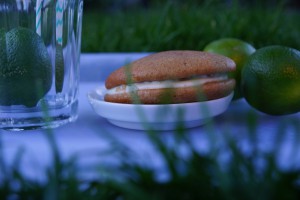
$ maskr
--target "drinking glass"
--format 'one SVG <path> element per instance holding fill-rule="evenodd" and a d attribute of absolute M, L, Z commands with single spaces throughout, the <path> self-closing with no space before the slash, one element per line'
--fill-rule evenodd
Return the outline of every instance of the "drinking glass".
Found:
<path fill-rule="evenodd" d="M 83 0 L 1 0 L 0 3 L 0 128 L 11 130 L 20 130 L 44 128 L 53 128 L 76 120 L 78 115 L 78 95 L 79 73 L 81 38 L 82 17 L 83 9 Z"/>

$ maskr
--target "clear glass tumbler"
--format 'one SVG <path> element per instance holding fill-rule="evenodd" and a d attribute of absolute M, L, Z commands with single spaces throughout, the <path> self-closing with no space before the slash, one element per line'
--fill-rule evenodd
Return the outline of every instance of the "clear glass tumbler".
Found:
<path fill-rule="evenodd" d="M 21 130 L 43 128 L 53 128 L 72 121 L 76 120 L 78 113 L 78 96 L 79 70 L 81 39 L 81 32 L 83 5 L 83 0 L 1 0 L 0 3 L 0 128 L 11 130 Z"/>

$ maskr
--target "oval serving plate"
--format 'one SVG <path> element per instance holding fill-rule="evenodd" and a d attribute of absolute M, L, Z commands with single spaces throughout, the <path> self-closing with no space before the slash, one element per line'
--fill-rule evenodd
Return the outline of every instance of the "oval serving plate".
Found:
<path fill-rule="evenodd" d="M 233 93 L 223 98 L 204 102 L 185 103 L 177 104 L 144 105 L 142 104 L 129 104 L 113 103 L 104 101 L 105 89 L 104 87 L 100 87 L 91 91 L 87 94 L 89 102 L 96 113 L 102 117 L 105 118 L 111 123 L 117 126 L 124 128 L 139 130 L 173 130 L 177 128 L 179 123 L 186 128 L 196 127 L 202 125 L 208 121 L 209 119 L 222 113 L 227 109 L 233 97 Z"/>

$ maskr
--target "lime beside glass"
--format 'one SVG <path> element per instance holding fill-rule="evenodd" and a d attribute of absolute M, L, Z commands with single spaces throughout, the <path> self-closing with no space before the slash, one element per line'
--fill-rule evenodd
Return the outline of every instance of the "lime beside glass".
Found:
<path fill-rule="evenodd" d="M 251 106 L 262 112 L 272 115 L 282 115 L 300 112 L 300 51 L 292 48 L 281 46 L 269 46 L 257 50 L 247 61 L 242 71 L 242 82 L 241 84 L 243 93 L 246 100 Z"/>
<path fill-rule="evenodd" d="M 242 98 L 242 95 L 240 87 L 241 81 L 241 72 L 244 65 L 249 56 L 253 54 L 256 50 L 252 45 L 247 42 L 234 38 L 223 38 L 213 41 L 205 46 L 204 51 L 220 54 L 228 57 L 232 59 L 236 64 L 236 69 L 234 72 L 230 72 L 228 75 L 236 80 L 236 87 L 234 93 L 235 93 L 233 98 L 234 100 Z"/>

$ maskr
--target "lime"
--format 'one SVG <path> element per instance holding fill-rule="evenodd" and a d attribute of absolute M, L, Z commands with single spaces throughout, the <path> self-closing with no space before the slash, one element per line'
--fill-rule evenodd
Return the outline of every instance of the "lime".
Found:
<path fill-rule="evenodd" d="M 300 111 L 300 53 L 298 50 L 287 47 L 279 46 L 269 46 L 258 50 L 249 58 L 244 67 L 242 73 L 242 91 L 247 102 L 259 111 L 272 115 L 279 115 L 295 113 Z"/>
<path fill-rule="evenodd" d="M 55 85 L 56 91 L 57 93 L 62 92 L 63 87 L 64 75 L 64 64 L 63 49 L 61 45 L 60 44 L 56 44 L 56 48 L 55 65 Z"/>
<path fill-rule="evenodd" d="M 0 105 L 8 106 L 13 105 L 23 105 L 29 107 L 35 106 L 40 99 L 50 90 L 52 82 L 52 69 L 50 57 L 43 41 L 40 36 L 30 29 L 19 27 L 11 30 L 5 34 L 1 33 L 0 40 L 1 45 L 0 50 Z"/>
<path fill-rule="evenodd" d="M 220 54 L 228 57 L 232 59 L 236 64 L 236 71 L 232 72 L 229 73 L 229 77 L 233 78 L 236 80 L 236 84 L 235 93 L 233 99 L 235 100 L 241 98 L 242 96 L 240 88 L 241 76 L 241 72 L 244 65 L 244 64 L 250 55 L 254 53 L 256 49 L 250 44 L 246 42 L 239 39 L 231 38 L 221 38 L 223 39 L 216 40 L 208 44 L 204 49 L 204 51 Z"/>

